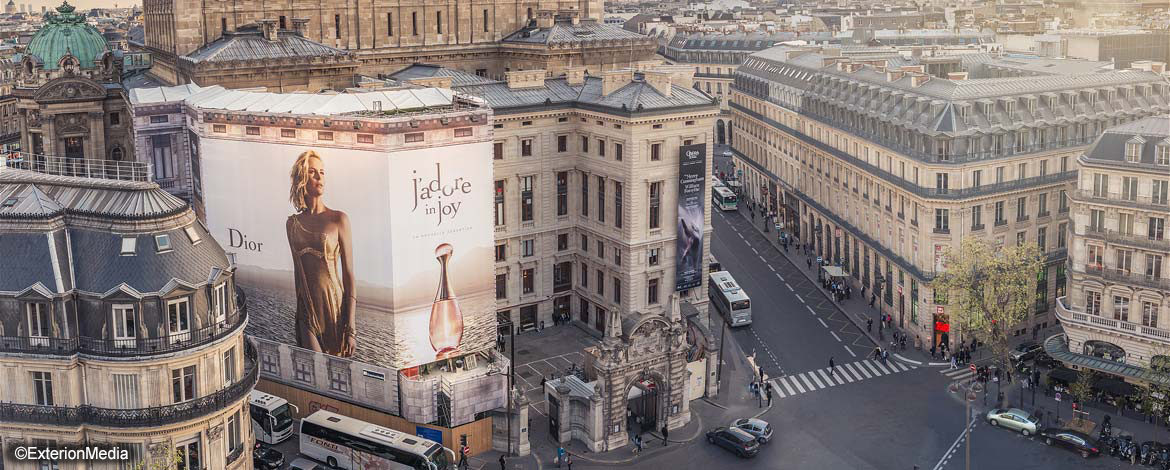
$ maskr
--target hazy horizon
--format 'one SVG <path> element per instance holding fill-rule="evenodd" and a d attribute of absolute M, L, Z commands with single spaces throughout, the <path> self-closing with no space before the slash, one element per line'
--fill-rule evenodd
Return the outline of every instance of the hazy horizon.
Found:
<path fill-rule="evenodd" d="M 126 8 L 135 5 L 141 5 L 141 0 L 119 0 L 115 1 L 109 0 L 69 0 L 70 4 L 75 6 L 79 9 L 106 8 L 114 8 L 116 6 L 120 8 Z M 31 4 L 34 12 L 39 12 L 42 5 L 51 9 L 61 5 L 61 0 L 14 0 L 17 5 L 27 4 Z M 2 2 L 6 4 L 7 0 Z"/>

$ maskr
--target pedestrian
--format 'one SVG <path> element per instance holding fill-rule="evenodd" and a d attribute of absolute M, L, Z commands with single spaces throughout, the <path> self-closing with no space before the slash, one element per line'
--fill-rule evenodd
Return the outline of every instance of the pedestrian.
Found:
<path fill-rule="evenodd" d="M 556 461 L 557 461 L 557 467 L 560 468 L 564 460 L 564 457 L 566 452 L 564 448 L 559 446 L 558 445 Z"/>
<path fill-rule="evenodd" d="M 572 455 L 573 454 L 569 453 L 566 456 L 566 458 L 567 470 L 571 470 L 572 468 Z"/>
<path fill-rule="evenodd" d="M 637 449 L 639 452 L 644 449 L 643 448 L 644 441 L 640 433 L 636 437 L 636 443 Z"/>
<path fill-rule="evenodd" d="M 830 370 L 829 375 L 832 376 L 834 375 L 835 366 L 834 357 L 831 356 L 829 360 L 829 366 Z"/>
<path fill-rule="evenodd" d="M 809 270 L 810 268 L 811 270 L 812 262 L 811 257 L 806 257 L 806 264 Z"/>
<path fill-rule="evenodd" d="M 767 387 L 766 390 L 766 395 L 768 406 L 771 407 L 772 403 L 772 396 L 773 396 L 771 387 Z"/>
<path fill-rule="evenodd" d="M 950 369 L 957 369 L 957 360 L 955 356 L 951 356 L 950 363 Z"/>
<path fill-rule="evenodd" d="M 882 361 L 883 365 L 888 363 L 888 350 L 883 350 L 882 353 Z"/>
<path fill-rule="evenodd" d="M 663 447 L 666 447 L 668 442 L 668 428 L 666 424 L 664 424 L 661 431 L 662 432 L 663 440 Z"/>
<path fill-rule="evenodd" d="M 499 458 L 498 462 L 500 466 L 500 470 L 506 470 L 506 460 L 505 455 L 501 454 Z"/>
<path fill-rule="evenodd" d="M 872 330 L 872 325 L 873 323 L 872 318 L 868 318 L 866 322 L 867 326 L 867 332 L 871 332 Z"/>
<path fill-rule="evenodd" d="M 936 354 L 936 346 L 932 344 L 932 346 L 930 350 L 931 358 L 934 359 L 937 357 Z"/>
<path fill-rule="evenodd" d="M 872 308 L 876 299 L 876 296 L 872 294 L 871 295 L 869 303 L 869 307 L 871 307 Z"/>

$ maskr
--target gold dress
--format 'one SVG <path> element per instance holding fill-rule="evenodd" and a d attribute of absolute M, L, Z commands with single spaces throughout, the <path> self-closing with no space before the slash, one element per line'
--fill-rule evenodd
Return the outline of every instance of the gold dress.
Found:
<path fill-rule="evenodd" d="M 321 233 L 312 231 L 301 225 L 297 215 L 290 216 L 289 242 L 294 254 L 294 275 L 296 279 L 297 310 L 296 315 L 296 329 L 298 333 L 298 346 L 310 349 L 310 344 L 303 344 L 305 336 L 315 337 L 323 353 L 339 356 L 349 356 L 353 351 L 343 351 L 346 326 L 340 323 L 343 294 L 343 289 L 339 269 L 340 246 L 337 233 Z"/>

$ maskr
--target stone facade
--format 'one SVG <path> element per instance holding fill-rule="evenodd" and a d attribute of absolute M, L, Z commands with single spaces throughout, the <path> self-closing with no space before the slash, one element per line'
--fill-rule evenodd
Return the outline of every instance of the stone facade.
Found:
<path fill-rule="evenodd" d="M 1067 295 L 1058 299 L 1057 313 L 1066 334 L 1068 349 L 1073 353 L 1163 371 L 1170 365 L 1170 245 L 1166 240 L 1166 224 L 1170 210 L 1167 193 L 1170 182 L 1170 117 L 1163 115 L 1109 129 L 1097 144 L 1078 159 L 1080 174 L 1070 195 L 1071 209 L 1069 280 Z"/>
<path fill-rule="evenodd" d="M 1100 73 L 1090 64 L 1055 61 L 1048 67 L 1003 63 L 987 55 L 965 62 L 969 74 L 942 79 L 924 73 L 924 65 L 894 65 L 889 61 L 842 57 L 833 49 L 774 48 L 752 56 L 737 72 L 731 103 L 736 169 L 744 171 L 744 200 L 774 209 L 801 243 L 810 243 L 817 256 L 846 268 L 869 292 L 879 291 L 881 309 L 926 345 L 960 339 L 946 331 L 954 327 L 943 296 L 934 296 L 928 285 L 941 266 L 943 252 L 966 236 L 984 237 L 996 243 L 1039 243 L 1047 255 L 1047 265 L 1039 281 L 1035 314 L 1011 331 L 1022 336 L 1055 324 L 1051 312 L 1064 283 L 1069 183 L 1076 178 L 1075 159 L 1109 125 L 1168 110 L 1170 87 L 1159 74 L 1143 71 Z M 1107 114 L 1127 109 L 1126 118 Z"/>

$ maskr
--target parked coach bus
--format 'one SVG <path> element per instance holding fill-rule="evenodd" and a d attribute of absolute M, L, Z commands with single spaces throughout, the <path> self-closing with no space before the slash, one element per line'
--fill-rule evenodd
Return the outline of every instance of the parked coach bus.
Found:
<path fill-rule="evenodd" d="M 752 324 L 751 307 L 751 301 L 744 291 L 727 271 L 719 271 L 709 274 L 709 296 L 713 304 L 724 316 L 730 326 L 740 326 Z"/>
<path fill-rule="evenodd" d="M 454 452 L 433 441 L 320 409 L 303 419 L 300 426 L 300 453 L 310 458 L 323 462 L 336 469 L 354 470 L 377 469 L 455 470 Z"/>

